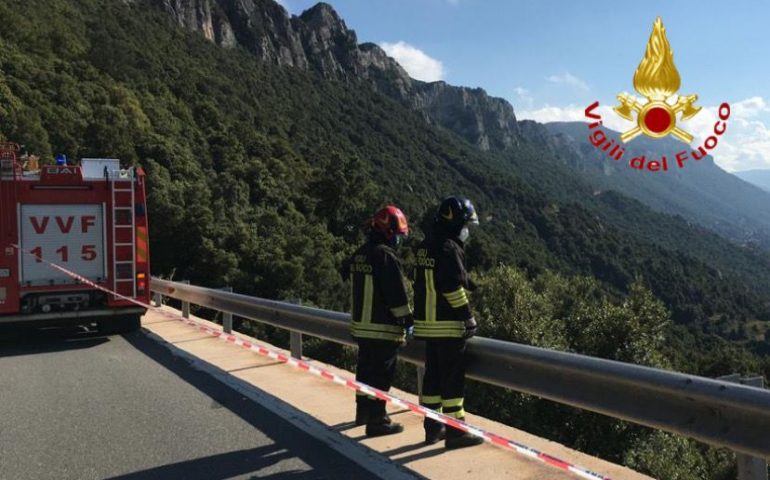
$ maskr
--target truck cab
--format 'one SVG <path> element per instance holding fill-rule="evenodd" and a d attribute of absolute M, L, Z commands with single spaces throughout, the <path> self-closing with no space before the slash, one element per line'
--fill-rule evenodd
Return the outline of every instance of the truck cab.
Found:
<path fill-rule="evenodd" d="M 19 157 L 19 145 L 3 142 L 0 146 L 0 323 L 32 322 L 43 323 L 96 323 L 103 332 L 114 333 L 137 329 L 145 309 L 130 299 L 149 305 L 149 246 L 144 174 L 141 168 L 121 168 L 118 159 L 83 159 L 77 164 L 68 164 L 65 160 L 53 165 L 40 166 L 28 156 Z"/>

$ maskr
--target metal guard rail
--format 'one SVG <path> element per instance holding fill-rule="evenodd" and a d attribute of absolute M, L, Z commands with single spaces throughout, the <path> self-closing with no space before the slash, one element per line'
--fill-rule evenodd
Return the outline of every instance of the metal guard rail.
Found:
<path fill-rule="evenodd" d="M 658 429 L 682 435 L 757 457 L 770 458 L 770 391 L 728 382 L 570 353 L 556 351 L 475 336 L 468 344 L 467 376 L 474 380 L 534 395 L 572 406 Z M 349 333 L 350 316 L 343 313 L 302 306 L 153 278 L 151 285 L 152 291 L 175 299 L 342 344 L 357 345 Z M 411 342 L 400 353 L 400 358 L 420 366 L 424 363 L 422 342 Z"/>

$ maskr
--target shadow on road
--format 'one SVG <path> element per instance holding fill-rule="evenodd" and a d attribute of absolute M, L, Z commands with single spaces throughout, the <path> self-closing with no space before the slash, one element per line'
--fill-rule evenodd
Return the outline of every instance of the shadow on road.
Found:
<path fill-rule="evenodd" d="M 166 465 L 142 471 L 114 477 L 108 480 L 142 480 L 176 478 L 193 479 L 224 479 L 260 471 L 276 464 L 285 459 L 294 458 L 293 454 L 275 444 L 256 448 L 225 453 L 188 461 Z M 314 471 L 301 471 L 296 470 L 271 473 L 261 472 L 258 478 L 308 480 L 334 477 L 321 475 Z"/>
<path fill-rule="evenodd" d="M 325 479 L 352 478 L 375 478 L 372 473 L 341 455 L 333 449 L 260 404 L 251 401 L 245 396 L 209 375 L 194 368 L 186 359 L 174 355 L 169 349 L 140 333 L 123 336 L 136 349 L 209 397 L 215 402 L 233 413 L 275 442 L 269 446 L 217 455 L 158 467 L 114 478 L 125 480 L 172 478 L 192 478 L 221 479 L 257 472 L 283 459 L 297 458 L 310 467 L 307 471 L 261 472 L 258 478 Z"/>
<path fill-rule="evenodd" d="M 101 334 L 94 330 L 81 326 L 71 326 L 40 328 L 36 328 L 26 325 L 1 325 L 0 330 L 0 357 L 40 354 L 95 347 L 110 341 L 109 337 Z"/>

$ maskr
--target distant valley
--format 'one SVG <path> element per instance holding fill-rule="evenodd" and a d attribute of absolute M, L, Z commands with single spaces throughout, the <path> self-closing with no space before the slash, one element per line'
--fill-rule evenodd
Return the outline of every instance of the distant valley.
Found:
<path fill-rule="evenodd" d="M 770 170 L 745 172 L 745 176 L 730 174 L 716 165 L 710 156 L 696 162 L 690 158 L 683 169 L 674 167 L 667 172 L 640 171 L 628 167 L 628 160 L 643 154 L 649 160 L 669 154 L 669 161 L 673 164 L 673 154 L 684 149 L 682 143 L 672 139 L 657 140 L 640 137 L 627 144 L 624 162 L 613 162 L 589 143 L 586 123 L 579 122 L 556 122 L 545 125 L 554 152 L 563 162 L 582 175 L 598 192 L 611 189 L 634 198 L 658 211 L 682 216 L 742 245 L 757 245 L 770 250 Z M 605 129 L 609 137 L 617 140 L 619 133 Z"/>

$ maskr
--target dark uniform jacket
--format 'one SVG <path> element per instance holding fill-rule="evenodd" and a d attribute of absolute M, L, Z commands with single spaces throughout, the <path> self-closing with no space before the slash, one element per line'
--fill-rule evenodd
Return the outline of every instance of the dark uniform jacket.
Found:
<path fill-rule="evenodd" d="M 465 320 L 472 317 L 467 293 L 475 288 L 465 268 L 465 257 L 463 247 L 459 240 L 441 237 L 434 239 L 427 238 L 418 246 L 414 282 L 415 308 L 414 337 L 423 339 L 434 338 L 462 338 L 465 331 Z"/>
<path fill-rule="evenodd" d="M 401 263 L 394 250 L 386 245 L 369 241 L 360 247 L 344 264 L 342 270 L 343 277 L 351 279 L 351 294 L 352 316 L 351 333 L 354 337 L 398 341 L 403 341 L 405 337 L 405 329 L 397 324 L 397 318 L 412 314 L 408 303 Z"/>

